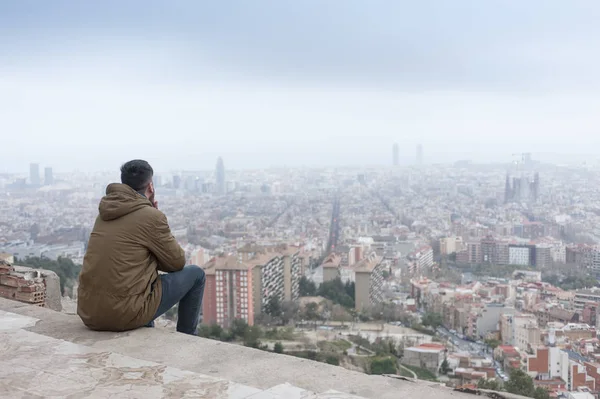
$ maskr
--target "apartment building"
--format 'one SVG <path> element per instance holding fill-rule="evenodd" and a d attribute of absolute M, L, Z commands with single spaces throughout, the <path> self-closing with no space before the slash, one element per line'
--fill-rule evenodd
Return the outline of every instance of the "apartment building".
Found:
<path fill-rule="evenodd" d="M 574 305 L 576 311 L 582 313 L 587 303 L 592 302 L 596 303 L 600 303 L 600 289 L 595 287 L 591 289 L 579 290 L 575 292 Z"/>
<path fill-rule="evenodd" d="M 501 315 L 499 321 L 501 340 L 502 344 L 518 347 L 519 349 L 526 350 L 531 347 L 535 347 L 539 345 L 541 338 L 541 332 L 538 325 L 537 320 L 534 315 L 526 314 L 514 314 L 514 309 L 513 312 L 508 312 Z"/>
<path fill-rule="evenodd" d="M 331 281 L 341 276 L 340 266 L 341 264 L 341 258 L 335 254 L 331 253 L 333 254 L 328 255 L 324 261 L 322 265 L 323 271 L 323 282 Z"/>
<path fill-rule="evenodd" d="M 480 311 L 478 312 L 474 321 L 475 325 L 474 337 L 484 337 L 488 334 L 499 329 L 499 320 L 501 315 L 506 314 L 514 314 L 515 310 L 514 308 L 505 306 L 504 304 L 494 303 L 490 303 L 488 304 L 484 304 Z"/>
<path fill-rule="evenodd" d="M 556 347 L 541 347 L 536 349 L 535 354 L 528 357 L 527 362 L 527 372 L 541 381 L 555 379 L 560 379 L 566 383 L 566 389 L 570 391 L 576 391 L 583 388 L 588 388 L 594 392 L 596 388 L 596 380 L 592 375 L 588 375 L 586 365 L 570 359 L 568 353 Z"/>
<path fill-rule="evenodd" d="M 452 236 L 450 237 L 440 238 L 440 253 L 443 255 L 448 255 L 463 251 L 463 241 L 462 237 L 458 236 Z"/>
<path fill-rule="evenodd" d="M 426 245 L 419 248 L 407 256 L 409 273 L 416 275 L 421 275 L 422 273 L 431 269 L 434 263 L 433 260 L 433 250 L 431 246 Z"/>
<path fill-rule="evenodd" d="M 203 266 L 207 278 L 203 303 L 204 324 L 216 323 L 224 327 L 229 326 L 234 319 L 243 319 L 252 325 L 256 316 L 261 314 L 271 299 L 276 296 L 281 302 L 299 299 L 299 282 L 301 275 L 303 259 L 297 247 L 276 247 L 267 249 L 256 246 L 245 246 L 234 255 L 215 257 Z"/>
<path fill-rule="evenodd" d="M 379 303 L 383 300 L 382 290 L 383 282 L 383 277 L 382 273 L 384 269 L 381 256 L 371 253 L 367 258 L 356 264 L 354 268 L 355 278 L 355 306 L 358 311 L 362 310 L 374 304 Z"/>
<path fill-rule="evenodd" d="M 252 269 L 253 265 L 242 262 L 237 256 L 222 256 L 211 259 L 204 267 L 206 275 L 206 282 L 203 303 L 203 321 L 206 325 L 215 323 L 228 328 L 235 319 L 243 319 L 251 326 L 254 322 L 253 276 Z"/>
<path fill-rule="evenodd" d="M 579 315 L 577 312 L 571 311 L 557 307 L 553 307 L 547 308 L 543 307 L 535 311 L 535 315 L 538 321 L 539 326 L 546 327 L 549 323 L 553 322 L 557 322 L 565 324 L 572 323 L 579 323 Z"/>
<path fill-rule="evenodd" d="M 228 257 L 226 261 L 216 267 L 215 276 L 217 323 L 222 326 L 229 327 L 235 319 L 241 319 L 246 321 L 250 325 L 254 325 L 254 315 L 252 281 L 253 277 L 252 270 L 252 266 L 241 262 L 235 257 Z"/>
<path fill-rule="evenodd" d="M 302 275 L 302 264 L 303 260 L 297 247 L 289 246 L 283 250 L 284 270 L 284 301 L 293 301 L 298 299 L 300 295 L 299 288 L 299 282 Z"/>
<path fill-rule="evenodd" d="M 535 246 L 531 245 L 509 244 L 509 262 L 511 265 L 534 266 L 536 265 L 536 257 Z"/>

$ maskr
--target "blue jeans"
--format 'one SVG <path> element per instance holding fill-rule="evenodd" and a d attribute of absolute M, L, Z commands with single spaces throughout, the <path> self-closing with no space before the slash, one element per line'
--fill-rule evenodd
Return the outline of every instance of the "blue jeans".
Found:
<path fill-rule="evenodd" d="M 202 302 L 206 280 L 204 270 L 199 267 L 194 265 L 190 265 L 177 272 L 160 275 L 162 287 L 162 294 L 160 303 L 157 311 L 152 320 L 146 327 L 154 327 L 154 320 L 165 313 L 179 302 L 178 311 L 177 331 L 186 334 L 197 335 L 202 309 Z"/>

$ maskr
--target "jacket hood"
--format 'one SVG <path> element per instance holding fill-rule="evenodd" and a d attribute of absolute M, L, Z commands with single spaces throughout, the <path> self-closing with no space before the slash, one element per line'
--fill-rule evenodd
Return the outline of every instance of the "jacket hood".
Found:
<path fill-rule="evenodd" d="M 147 206 L 152 206 L 151 202 L 146 198 L 135 191 L 130 187 L 124 184 L 115 183 L 107 185 L 106 196 L 101 199 L 99 206 L 99 214 L 102 220 L 107 221 L 114 220 Z"/>

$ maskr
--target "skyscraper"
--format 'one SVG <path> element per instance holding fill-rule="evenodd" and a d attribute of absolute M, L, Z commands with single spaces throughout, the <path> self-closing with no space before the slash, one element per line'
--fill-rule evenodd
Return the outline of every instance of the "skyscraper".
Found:
<path fill-rule="evenodd" d="M 225 175 L 225 170 L 223 160 L 220 156 L 217 161 L 215 177 L 216 177 L 216 190 L 217 194 L 222 195 L 226 194 Z"/>
<path fill-rule="evenodd" d="M 181 186 L 181 180 L 182 180 L 180 175 L 174 175 L 173 178 L 173 188 L 175 189 L 179 189 Z"/>
<path fill-rule="evenodd" d="M 394 166 L 398 166 L 399 164 L 399 145 L 396 143 L 394 143 L 393 148 L 393 164 Z"/>
<path fill-rule="evenodd" d="M 416 155 L 416 159 L 417 165 L 422 165 L 423 163 L 423 146 L 420 144 L 417 145 Z"/>
<path fill-rule="evenodd" d="M 44 179 L 44 185 L 52 185 L 53 183 L 53 171 L 51 167 L 47 167 L 45 168 Z"/>
<path fill-rule="evenodd" d="M 506 175 L 505 190 L 505 203 L 518 202 L 537 203 L 539 197 L 540 181 L 539 173 L 537 171 L 534 175 L 533 180 L 528 176 L 524 174 L 520 177 L 513 177 L 511 183 L 509 174 Z"/>
<path fill-rule="evenodd" d="M 505 205 L 506 204 L 512 201 L 513 197 L 512 189 L 510 180 L 510 176 L 507 172 L 505 184 L 504 200 Z"/>
<path fill-rule="evenodd" d="M 33 186 L 39 186 L 40 184 L 40 177 L 39 164 L 35 163 L 31 163 L 30 166 L 30 184 Z"/>

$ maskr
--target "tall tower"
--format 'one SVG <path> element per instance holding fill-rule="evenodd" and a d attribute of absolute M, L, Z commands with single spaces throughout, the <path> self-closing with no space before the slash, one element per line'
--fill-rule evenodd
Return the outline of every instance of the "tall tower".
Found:
<path fill-rule="evenodd" d="M 534 173 L 534 179 L 532 184 L 532 188 L 531 192 L 532 196 L 532 201 L 537 204 L 539 197 L 540 181 L 539 172 Z"/>
<path fill-rule="evenodd" d="M 35 163 L 31 163 L 30 166 L 30 184 L 33 186 L 39 186 L 40 184 L 40 175 L 39 164 Z"/>
<path fill-rule="evenodd" d="M 46 167 L 44 171 L 44 185 L 52 185 L 53 183 L 53 171 L 51 167 Z"/>
<path fill-rule="evenodd" d="M 511 201 L 513 197 L 512 189 L 511 188 L 510 176 L 507 172 L 505 186 L 504 200 L 505 204 L 511 202 Z"/>
<path fill-rule="evenodd" d="M 226 191 L 225 180 L 225 170 L 223 160 L 220 156 L 217 161 L 215 177 L 216 177 L 216 190 L 217 194 L 222 195 L 224 195 Z"/>
<path fill-rule="evenodd" d="M 394 143 L 393 148 L 393 166 L 398 166 L 399 164 L 399 147 L 398 143 Z"/>
<path fill-rule="evenodd" d="M 417 165 L 423 165 L 423 146 L 420 144 L 417 145 L 416 155 L 416 159 Z"/>

